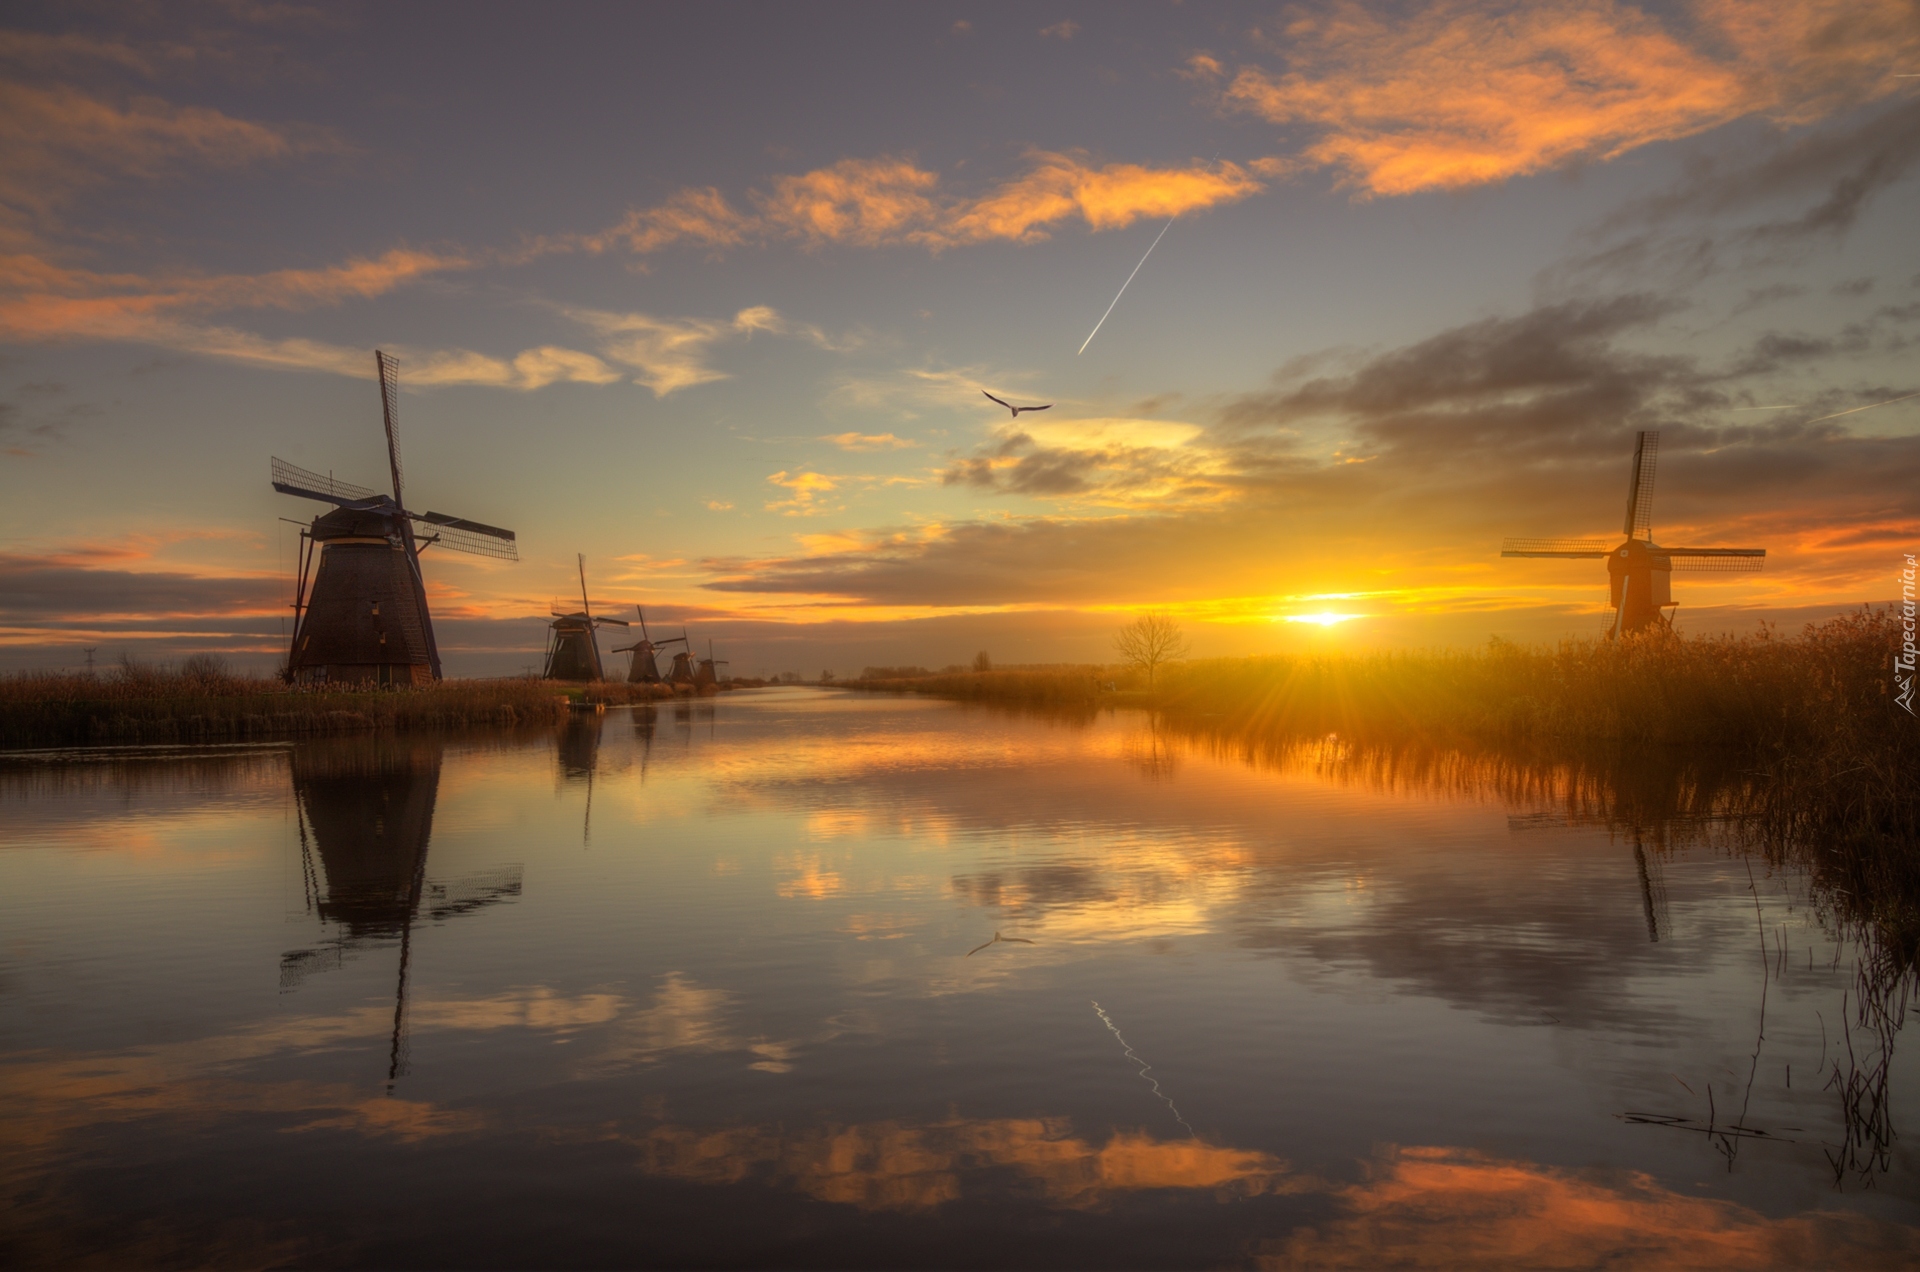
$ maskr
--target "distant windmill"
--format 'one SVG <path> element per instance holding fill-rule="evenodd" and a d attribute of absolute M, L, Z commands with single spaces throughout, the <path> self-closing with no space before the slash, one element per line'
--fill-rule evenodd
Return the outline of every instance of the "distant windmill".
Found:
<path fill-rule="evenodd" d="M 600 625 L 630 626 L 625 620 L 591 615 L 584 575 L 584 554 L 577 557 L 582 597 L 582 611 L 567 613 L 554 606 L 551 611 L 554 616 L 543 678 L 567 681 L 597 681 L 605 679 L 596 633 Z"/>
<path fill-rule="evenodd" d="M 642 640 L 632 645 L 614 648 L 614 653 L 632 651 L 633 657 L 628 678 L 629 683 L 661 683 L 665 680 L 659 669 L 656 656 L 664 647 L 677 643 L 686 644 L 686 636 L 656 642 L 652 641 L 645 622 L 643 609 L 636 604 L 636 611 L 642 630 Z"/>
<path fill-rule="evenodd" d="M 698 688 L 698 677 L 689 644 L 674 656 L 671 669 L 667 675 L 667 682 L 677 692 L 692 691 Z"/>
<path fill-rule="evenodd" d="M 709 657 L 698 662 L 693 681 L 696 692 L 704 694 L 718 693 L 719 688 L 718 668 L 727 665 L 726 660 L 716 660 L 713 655 L 713 641 L 709 639 Z"/>
<path fill-rule="evenodd" d="M 1503 541 L 1502 557 L 1606 559 L 1610 582 L 1610 603 L 1616 612 L 1608 637 L 1672 623 L 1662 611 L 1677 604 L 1671 600 L 1671 575 L 1674 570 L 1733 572 L 1756 572 L 1763 568 L 1766 550 L 1751 548 L 1663 547 L 1652 541 L 1651 509 L 1659 436 L 1657 431 L 1640 431 L 1633 458 L 1624 526 L 1625 541 L 1616 546 L 1607 540 L 1509 538 Z"/>
<path fill-rule="evenodd" d="M 295 630 L 286 673 L 291 680 L 413 685 L 439 679 L 442 673 L 419 565 L 419 554 L 434 543 L 455 551 L 518 561 L 514 532 L 436 512 L 412 513 L 406 509 L 402 490 L 403 474 L 397 430 L 397 364 L 389 355 L 375 351 L 393 489 L 392 497 L 294 466 L 276 457 L 271 460 L 272 484 L 277 491 L 336 505 L 302 530 L 302 550 L 295 604 Z M 314 547 L 319 547 L 319 564 L 313 568 Z"/>

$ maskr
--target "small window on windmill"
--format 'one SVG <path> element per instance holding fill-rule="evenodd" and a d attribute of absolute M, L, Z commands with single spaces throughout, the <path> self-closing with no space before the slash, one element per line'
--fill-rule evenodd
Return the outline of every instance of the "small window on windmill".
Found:
<path fill-rule="evenodd" d="M 371 613 L 373 617 L 378 617 L 380 613 L 380 603 L 376 600 L 371 603 Z"/>

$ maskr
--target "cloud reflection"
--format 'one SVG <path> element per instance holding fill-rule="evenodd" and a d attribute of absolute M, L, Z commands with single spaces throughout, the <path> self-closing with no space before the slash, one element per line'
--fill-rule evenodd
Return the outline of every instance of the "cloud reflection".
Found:
<path fill-rule="evenodd" d="M 1909 1267 L 1920 1252 L 1920 1231 L 1851 1213 L 1819 1211 L 1775 1219 L 1718 1199 L 1677 1194 L 1637 1171 L 1604 1181 L 1552 1166 L 1498 1158 L 1461 1148 L 1414 1147 L 1390 1150 L 1374 1163 L 1366 1181 L 1331 1191 L 1343 1213 L 1332 1221 L 1262 1245 L 1255 1264 L 1262 1269 L 1313 1267 L 1525 1267 L 1530 1268 L 1655 1267 Z"/>
<path fill-rule="evenodd" d="M 1123 1131 L 1099 1146 L 1073 1134 L 1065 1118 L 955 1119 L 925 1125 L 893 1120 L 792 1132 L 753 1125 L 706 1132 L 669 1124 L 632 1139 L 646 1174 L 721 1186 L 761 1179 L 820 1200 L 872 1211 L 925 1211 L 959 1199 L 969 1173 L 1011 1169 L 1026 1187 L 1036 1187 L 1049 1205 L 1070 1209 L 1098 1209 L 1125 1193 L 1157 1189 L 1204 1190 L 1226 1199 L 1299 1189 L 1285 1162 L 1266 1153 L 1192 1140 L 1164 1141 Z"/>

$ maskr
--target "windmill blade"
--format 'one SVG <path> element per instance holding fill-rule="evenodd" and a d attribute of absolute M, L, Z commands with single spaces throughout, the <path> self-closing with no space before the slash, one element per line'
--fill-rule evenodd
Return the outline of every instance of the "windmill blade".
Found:
<path fill-rule="evenodd" d="M 590 604 L 587 597 L 587 589 L 584 576 L 584 554 L 577 554 L 577 559 L 583 603 L 583 613 L 591 620 Z"/>
<path fill-rule="evenodd" d="M 1765 549 L 1675 548 L 1663 550 L 1661 554 L 1669 560 L 1672 569 L 1699 572 L 1758 572 L 1764 569 Z"/>
<path fill-rule="evenodd" d="M 415 515 L 414 520 L 424 527 L 429 527 L 442 546 L 457 551 L 512 561 L 519 561 L 516 537 L 512 531 L 436 512 Z"/>
<path fill-rule="evenodd" d="M 403 468 L 398 440 L 398 378 L 397 360 L 376 349 L 376 361 L 382 400 L 383 421 L 389 453 L 394 499 L 404 508 L 403 483 Z"/>
<path fill-rule="evenodd" d="M 642 629 L 643 639 L 650 641 L 650 635 L 648 634 L 644 616 L 644 610 L 636 602 L 636 612 Z"/>
<path fill-rule="evenodd" d="M 1503 539 L 1501 556 L 1506 557 L 1536 557 L 1559 558 L 1605 559 L 1613 546 L 1608 541 L 1565 538 L 1510 538 Z"/>
<path fill-rule="evenodd" d="M 1640 431 L 1638 435 L 1630 478 L 1630 485 L 1623 531 L 1629 538 L 1641 538 L 1651 541 L 1651 507 L 1660 434 L 1656 431 Z"/>
<path fill-rule="evenodd" d="M 597 617 L 592 620 L 595 625 L 617 625 L 625 627 L 630 627 L 631 625 L 627 620 L 608 617 Z"/>
<path fill-rule="evenodd" d="M 322 475 L 291 464 L 274 456 L 271 460 L 272 485 L 281 492 L 342 505 L 354 504 L 386 498 L 377 491 L 336 480 L 329 475 Z"/>
<path fill-rule="evenodd" d="M 474 534 L 459 526 L 431 522 L 424 516 L 415 518 L 422 546 L 436 544 L 449 550 L 509 561 L 519 561 L 517 546 L 509 537 L 505 542 L 498 538 Z"/>

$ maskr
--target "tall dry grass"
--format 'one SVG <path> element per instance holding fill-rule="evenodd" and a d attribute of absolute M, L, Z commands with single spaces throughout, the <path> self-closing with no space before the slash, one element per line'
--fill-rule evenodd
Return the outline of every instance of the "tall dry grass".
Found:
<path fill-rule="evenodd" d="M 545 723 L 565 718 L 572 699 L 620 703 L 648 697 L 647 687 L 614 682 L 564 687 L 528 679 L 448 680 L 424 687 L 386 690 L 288 686 L 277 679 L 235 674 L 215 660 L 199 657 L 172 668 L 130 661 L 98 674 L 24 673 L 0 677 L 0 747 L 212 742 L 352 733 L 374 730 L 402 731 Z"/>

